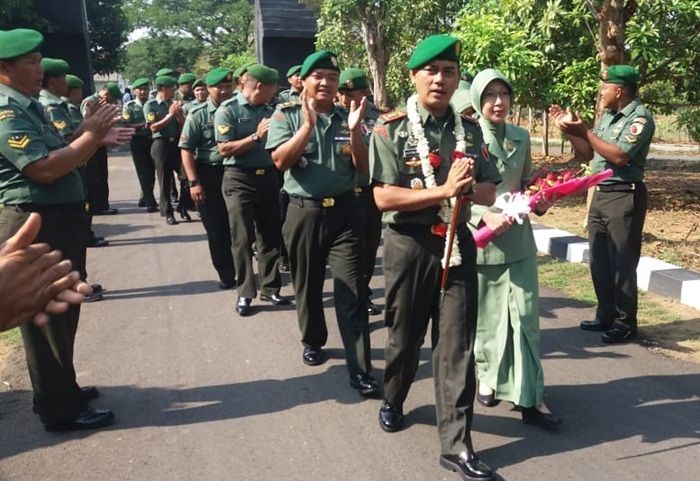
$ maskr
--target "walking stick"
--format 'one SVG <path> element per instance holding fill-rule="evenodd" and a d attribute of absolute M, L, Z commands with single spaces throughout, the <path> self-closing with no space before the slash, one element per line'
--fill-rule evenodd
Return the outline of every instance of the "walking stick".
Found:
<path fill-rule="evenodd" d="M 450 222 L 449 230 L 450 234 L 447 240 L 446 253 L 446 259 L 445 266 L 442 273 L 440 292 L 440 305 L 442 306 L 445 297 L 446 287 L 450 265 L 450 259 L 453 247 L 458 222 L 462 205 L 462 195 L 460 192 L 456 197 L 455 205 L 453 209 L 452 216 Z"/>

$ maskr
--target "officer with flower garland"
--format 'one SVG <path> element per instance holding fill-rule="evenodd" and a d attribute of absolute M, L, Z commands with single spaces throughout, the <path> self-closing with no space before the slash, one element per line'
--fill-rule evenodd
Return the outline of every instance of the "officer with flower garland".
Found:
<path fill-rule="evenodd" d="M 491 205 L 495 197 L 495 186 L 501 179 L 494 164 L 489 162 L 480 130 L 475 121 L 463 118 L 450 107 L 450 100 L 459 83 L 459 43 L 455 37 L 434 34 L 418 43 L 408 63 L 411 79 L 418 93 L 407 100 L 407 113 L 395 112 L 382 116 L 374 129 L 370 146 L 371 171 L 376 204 L 384 214 L 383 221 L 388 224 L 384 239 L 384 266 L 386 286 L 385 322 L 389 329 L 385 354 L 386 364 L 384 376 L 385 399 L 379 413 L 380 427 L 389 433 L 402 429 L 404 403 L 418 367 L 421 347 L 432 317 L 433 366 L 438 428 L 441 445 L 440 465 L 470 480 L 493 480 L 492 470 L 476 456 L 472 443 L 471 429 L 475 391 L 474 352 L 477 306 L 476 247 L 466 225 L 470 210 L 469 202 Z M 445 293 L 441 297 L 440 286 L 443 269 L 441 261 L 446 255 L 446 239 L 455 198 L 463 194 L 463 204 L 458 220 Z"/>

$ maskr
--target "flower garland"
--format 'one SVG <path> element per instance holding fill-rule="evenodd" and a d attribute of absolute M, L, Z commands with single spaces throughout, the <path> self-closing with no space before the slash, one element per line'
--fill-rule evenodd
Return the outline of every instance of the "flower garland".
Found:
<path fill-rule="evenodd" d="M 432 163 L 429 144 L 424 131 L 420 115 L 418 111 L 418 95 L 413 95 L 407 101 L 407 115 L 411 126 L 412 134 L 417 141 L 417 149 L 421 162 L 421 166 L 427 188 L 433 188 L 437 186 L 434 171 L 435 158 Z M 453 133 L 456 140 L 456 146 L 452 158 L 464 156 L 466 148 L 465 133 L 460 116 L 453 109 L 454 117 L 454 128 Z M 455 203 L 455 199 L 451 198 L 442 201 L 440 205 L 439 217 L 447 225 L 446 240 L 451 236 L 450 227 L 452 212 Z M 449 262 L 450 267 L 461 265 L 462 262 L 458 237 L 454 237 L 454 243 Z M 447 244 L 442 259 L 443 270 L 447 266 L 446 252 Z"/>

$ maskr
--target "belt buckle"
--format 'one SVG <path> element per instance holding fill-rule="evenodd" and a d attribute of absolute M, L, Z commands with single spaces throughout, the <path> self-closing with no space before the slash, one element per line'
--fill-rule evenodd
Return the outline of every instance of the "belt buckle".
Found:
<path fill-rule="evenodd" d="M 355 188 L 355 193 L 358 194 L 362 193 L 363 191 L 362 187 L 359 187 L 359 186 Z"/>
<path fill-rule="evenodd" d="M 265 174 L 265 169 L 261 168 L 255 170 L 255 175 L 260 176 Z"/>
<path fill-rule="evenodd" d="M 169 137 L 166 139 L 170 142 L 174 142 L 175 140 L 175 138 L 173 137 Z"/>
<path fill-rule="evenodd" d="M 321 205 L 325 208 L 333 207 L 335 204 L 335 199 L 333 198 L 326 198 L 322 199 Z"/>

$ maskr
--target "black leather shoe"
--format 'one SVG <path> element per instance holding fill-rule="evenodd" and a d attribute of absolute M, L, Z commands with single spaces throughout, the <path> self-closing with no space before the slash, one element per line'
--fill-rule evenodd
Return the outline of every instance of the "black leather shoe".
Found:
<path fill-rule="evenodd" d="M 46 424 L 44 428 L 48 431 L 71 431 L 96 429 L 108 426 L 114 422 L 115 416 L 111 410 L 87 407 L 73 420 L 69 422 Z"/>
<path fill-rule="evenodd" d="M 187 222 L 191 222 L 192 220 L 188 212 L 184 210 L 183 209 L 180 213 L 180 215 L 183 221 Z"/>
<path fill-rule="evenodd" d="M 458 455 L 440 455 L 440 465 L 445 468 L 451 471 L 456 472 L 466 481 L 490 481 L 494 479 L 493 470 L 486 464 L 479 459 L 476 454 L 463 452 Z"/>
<path fill-rule="evenodd" d="M 382 309 L 378 306 L 368 299 L 367 302 L 367 309 L 368 315 L 378 315 L 382 313 Z"/>
<path fill-rule="evenodd" d="M 236 311 L 242 316 L 249 316 L 252 312 L 251 302 L 251 298 L 239 297 L 236 306 Z"/>
<path fill-rule="evenodd" d="M 526 424 L 534 425 L 546 428 L 550 428 L 558 425 L 562 423 L 562 420 L 550 413 L 544 413 L 540 411 L 535 407 L 529 407 L 527 408 L 521 407 L 521 411 L 522 421 Z"/>
<path fill-rule="evenodd" d="M 597 319 L 592 320 L 585 320 L 580 322 L 580 328 L 583 330 L 601 332 L 608 330 L 612 325 L 612 323 L 605 323 Z"/>
<path fill-rule="evenodd" d="M 95 386 L 88 386 L 86 387 L 82 387 L 80 388 L 83 394 L 86 401 L 88 402 L 94 400 L 98 398 L 100 394 L 98 390 Z"/>
<path fill-rule="evenodd" d="M 476 396 L 478 403 L 486 407 L 493 407 L 497 406 L 501 401 L 495 398 L 495 391 L 488 395 L 484 395 L 478 392 Z"/>
<path fill-rule="evenodd" d="M 93 293 L 100 293 L 104 292 L 104 289 L 102 285 L 100 284 L 91 284 L 91 286 Z"/>
<path fill-rule="evenodd" d="M 83 302 L 87 303 L 91 302 L 95 302 L 99 301 L 103 299 L 103 295 L 102 292 L 95 292 L 88 294 L 84 294 L 83 298 L 84 296 Z"/>
<path fill-rule="evenodd" d="M 96 212 L 95 215 L 112 215 L 117 214 L 118 210 L 114 208 L 108 208 Z"/>
<path fill-rule="evenodd" d="M 282 273 L 288 273 L 290 272 L 290 268 L 289 261 L 285 259 L 281 259 L 280 262 L 279 267 L 279 271 Z"/>
<path fill-rule="evenodd" d="M 103 238 L 95 238 L 89 240 L 87 246 L 91 248 L 104 247 L 109 245 L 109 241 L 108 241 Z"/>
<path fill-rule="evenodd" d="M 358 374 L 351 376 L 350 380 L 350 384 L 352 388 L 356 390 L 363 396 L 369 397 L 379 392 L 379 385 L 375 379 L 369 374 L 365 373 L 366 374 Z"/>
<path fill-rule="evenodd" d="M 178 223 L 174 217 L 173 215 L 170 215 L 166 216 L 166 224 L 169 225 L 177 225 Z"/>
<path fill-rule="evenodd" d="M 139 199 L 137 206 L 141 208 L 143 207 L 147 207 L 146 201 L 143 199 Z"/>
<path fill-rule="evenodd" d="M 290 300 L 286 297 L 281 296 L 276 293 L 268 294 L 260 293 L 259 298 L 262 301 L 270 302 L 274 305 L 286 305 L 290 304 Z"/>
<path fill-rule="evenodd" d="M 636 333 L 627 326 L 619 324 L 615 324 L 615 325 L 603 333 L 601 337 L 602 342 L 609 344 L 614 344 L 627 342 L 636 339 Z"/>
<path fill-rule="evenodd" d="M 402 410 L 402 406 L 384 401 L 379 412 L 379 423 L 381 428 L 386 432 L 396 432 L 402 429 L 404 415 Z"/>
<path fill-rule="evenodd" d="M 235 280 L 231 281 L 225 281 L 221 280 L 218 284 L 219 289 L 224 290 L 232 289 L 232 288 L 236 287 L 236 285 Z"/>
<path fill-rule="evenodd" d="M 148 205 L 150 206 L 146 206 L 146 212 L 151 213 L 157 212 L 158 210 L 158 206 L 156 205 Z"/>
<path fill-rule="evenodd" d="M 305 347 L 303 351 L 303 356 L 302 356 L 304 364 L 311 366 L 315 366 L 320 365 L 326 362 L 326 357 L 321 348 Z"/>

